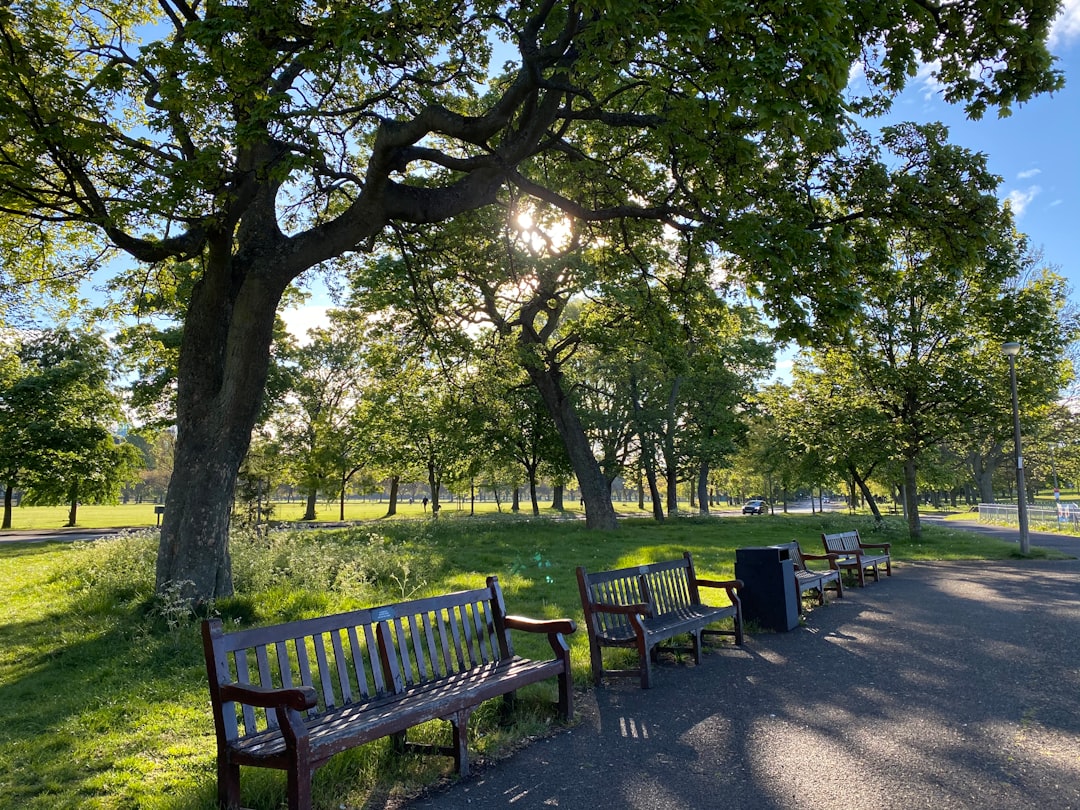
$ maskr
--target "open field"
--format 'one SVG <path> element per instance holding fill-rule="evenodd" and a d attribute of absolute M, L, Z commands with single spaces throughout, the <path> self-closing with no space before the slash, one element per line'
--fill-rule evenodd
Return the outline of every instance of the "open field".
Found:
<path fill-rule="evenodd" d="M 77 526 L 88 529 L 124 527 L 128 528 L 155 527 L 158 520 L 153 503 L 112 505 L 83 504 L 79 506 L 77 513 Z M 61 528 L 67 523 L 68 506 L 20 506 L 13 509 L 11 531 Z M 384 518 L 387 512 L 388 502 L 384 500 L 350 500 L 345 503 L 345 521 L 363 521 Z M 507 503 L 499 504 L 490 501 L 478 501 L 471 507 L 469 502 L 443 502 L 442 512 L 448 516 L 468 515 L 471 509 L 478 515 L 512 514 Z M 290 522 L 301 521 L 306 505 L 301 501 L 275 501 L 272 522 Z M 411 503 L 406 499 L 398 503 L 396 518 L 422 518 L 426 515 L 430 516 L 430 505 L 426 511 L 420 499 Z M 338 521 L 341 515 L 338 502 L 319 501 L 316 511 L 316 521 Z M 562 514 L 568 516 L 583 515 L 583 511 L 575 501 L 568 502 L 563 513 L 554 512 L 547 503 L 541 503 L 541 516 Z M 622 516 L 638 516 L 643 514 L 635 502 L 615 502 L 616 511 Z M 523 502 L 519 515 L 524 516 L 531 513 L 531 507 Z"/>
<path fill-rule="evenodd" d="M 15 808 L 161 808 L 167 810 L 210 810 L 214 794 L 213 738 L 197 618 L 152 597 L 154 538 L 138 535 L 88 544 L 0 544 L 0 805 Z M 732 577 L 735 548 L 796 540 L 816 551 L 820 532 L 856 526 L 876 539 L 891 540 L 897 560 L 1006 558 L 1015 554 L 1016 546 L 961 531 L 929 526 L 921 543 L 907 541 L 898 522 L 876 531 L 868 520 L 837 515 L 671 519 L 660 526 L 648 520 L 629 520 L 616 532 L 592 533 L 579 521 L 555 521 L 517 516 L 469 518 L 447 507 L 443 519 L 384 521 L 339 531 L 280 532 L 264 537 L 236 535 L 231 546 L 237 596 L 217 602 L 212 611 L 236 625 L 267 623 L 479 585 L 487 574 L 499 574 L 511 612 L 536 616 L 582 618 L 573 570 L 578 564 L 597 570 L 670 558 L 690 549 L 703 577 Z M 339 757 L 316 778 L 317 808 L 380 806 L 387 795 L 408 792 L 451 772 L 446 758 L 393 757 L 386 740 Z M 474 717 L 476 734 L 470 746 L 481 755 L 496 756 L 526 737 L 541 733 L 552 723 L 554 687 L 542 686 L 523 695 L 510 727 L 499 727 L 498 713 L 485 705 Z M 245 805 L 260 810 L 280 807 L 285 783 L 277 773 L 245 772 Z M 588 643 L 582 630 L 570 640 L 578 689 L 589 686 Z M 519 654 L 544 656 L 545 641 L 519 638 Z M 448 740 L 445 724 L 431 724 L 421 732 L 432 740 Z"/>

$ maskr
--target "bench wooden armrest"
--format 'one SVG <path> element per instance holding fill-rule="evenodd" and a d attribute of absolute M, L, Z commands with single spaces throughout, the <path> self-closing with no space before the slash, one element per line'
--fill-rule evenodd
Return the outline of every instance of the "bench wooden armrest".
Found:
<path fill-rule="evenodd" d="M 522 616 L 508 615 L 504 619 L 506 628 L 538 633 L 560 633 L 566 635 L 576 632 L 576 623 L 571 619 L 540 620 Z"/>
<path fill-rule="evenodd" d="M 703 579 L 696 579 L 697 586 L 703 587 L 722 588 L 730 591 L 733 589 L 740 589 L 744 587 L 743 581 L 736 579 L 723 581 Z"/>
<path fill-rule="evenodd" d="M 800 552 L 803 559 L 806 560 L 822 560 L 835 561 L 842 555 L 835 553 L 831 553 L 819 555 L 815 554 L 809 554 L 804 552 Z"/>
<path fill-rule="evenodd" d="M 314 688 L 305 686 L 289 688 L 270 688 L 232 683 L 223 685 L 220 691 L 221 701 L 234 701 L 255 707 L 266 708 L 286 707 L 297 711 L 301 711 L 312 708 L 317 705 L 317 697 Z"/>
<path fill-rule="evenodd" d="M 884 549 L 887 553 L 891 547 L 891 543 L 887 542 L 881 543 L 865 543 L 860 540 L 860 544 L 861 548 L 877 548 Z"/>
<path fill-rule="evenodd" d="M 652 607 L 647 603 L 616 604 L 601 602 L 592 602 L 590 606 L 593 612 L 599 612 L 630 615 L 640 615 L 652 616 Z"/>

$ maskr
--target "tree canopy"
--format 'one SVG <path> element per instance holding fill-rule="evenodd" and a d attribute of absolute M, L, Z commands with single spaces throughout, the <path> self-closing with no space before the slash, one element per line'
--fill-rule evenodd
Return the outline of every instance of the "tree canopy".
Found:
<path fill-rule="evenodd" d="M 948 217 L 955 207 L 951 197 L 930 197 L 881 164 L 873 146 L 855 130 L 849 112 L 882 109 L 922 62 L 931 63 L 945 95 L 976 116 L 1061 86 L 1045 43 L 1056 0 L 984 0 L 980 2 L 658 3 L 647 0 L 516 3 L 499 0 L 412 0 L 381 6 L 351 1 L 91 0 L 85 3 L 11 2 L 0 8 L 0 228 L 9 272 L 26 279 L 32 267 L 90 268 L 120 252 L 135 261 L 112 267 L 135 309 L 175 305 L 184 315 L 178 359 L 176 456 L 158 559 L 158 586 L 180 582 L 191 599 L 206 599 L 232 592 L 227 539 L 228 507 L 267 375 L 275 310 L 287 287 L 312 268 L 380 247 L 392 224 L 437 223 L 519 193 L 582 221 L 658 220 L 739 255 L 787 334 L 801 334 L 810 314 L 833 323 L 852 309 L 847 234 L 862 217 Z M 871 95 L 852 100 L 844 90 L 854 67 L 866 72 Z"/>

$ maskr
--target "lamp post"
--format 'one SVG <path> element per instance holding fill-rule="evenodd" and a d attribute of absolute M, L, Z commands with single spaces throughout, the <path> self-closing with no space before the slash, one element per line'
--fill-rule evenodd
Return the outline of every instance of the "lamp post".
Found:
<path fill-rule="evenodd" d="M 1007 342 L 1002 345 L 1002 351 L 1008 357 L 1010 372 L 1016 467 L 1020 553 L 1027 556 L 1030 547 L 1029 538 L 1026 495 L 1021 444 L 1021 436 L 1015 360 L 1021 349 L 1021 344 L 1013 342 Z"/>

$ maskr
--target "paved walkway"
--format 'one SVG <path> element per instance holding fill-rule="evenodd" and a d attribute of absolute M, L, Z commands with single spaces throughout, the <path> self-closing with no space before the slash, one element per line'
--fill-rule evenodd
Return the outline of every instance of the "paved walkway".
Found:
<path fill-rule="evenodd" d="M 802 627 L 787 633 L 754 633 L 742 649 L 725 644 L 706 656 L 701 666 L 667 661 L 654 670 L 655 688 L 641 691 L 633 681 L 620 681 L 579 695 L 577 726 L 532 744 L 507 759 L 479 766 L 472 776 L 411 801 L 408 810 L 460 808 L 640 808 L 646 810 L 697 808 L 789 809 L 812 807 L 883 809 L 912 807 L 1055 810 L 1080 807 L 1080 560 L 983 563 L 901 563 L 892 576 L 811 611 Z"/>

